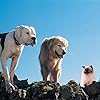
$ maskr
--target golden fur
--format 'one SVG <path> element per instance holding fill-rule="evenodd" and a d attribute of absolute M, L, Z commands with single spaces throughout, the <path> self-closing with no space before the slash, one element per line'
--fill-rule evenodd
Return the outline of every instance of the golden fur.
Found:
<path fill-rule="evenodd" d="M 54 37 L 46 38 L 43 42 L 41 46 L 40 54 L 39 55 L 39 59 L 41 68 L 41 72 L 43 79 L 43 80 L 47 81 L 48 79 L 49 76 L 50 81 L 53 81 L 58 82 L 59 81 L 59 77 L 61 72 L 61 64 L 63 57 L 64 54 L 66 53 L 68 45 L 68 41 L 62 37 L 61 36 L 58 36 Z"/>

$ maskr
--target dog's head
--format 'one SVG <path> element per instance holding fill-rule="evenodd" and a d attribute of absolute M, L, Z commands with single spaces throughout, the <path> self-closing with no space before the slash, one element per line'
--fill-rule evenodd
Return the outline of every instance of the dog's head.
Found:
<path fill-rule="evenodd" d="M 15 30 L 15 32 L 16 36 L 19 41 L 20 42 L 25 45 L 32 45 L 32 46 L 36 44 L 36 35 L 35 28 L 31 26 L 29 27 L 30 26 L 20 25 L 22 26 L 17 26 Z"/>
<path fill-rule="evenodd" d="M 93 67 L 92 65 L 87 65 L 89 66 L 82 66 L 83 69 L 82 70 L 85 74 L 89 74 L 94 72 Z"/>
<path fill-rule="evenodd" d="M 66 53 L 68 45 L 68 41 L 64 38 L 60 36 L 56 36 L 58 37 L 51 37 L 49 40 L 48 44 L 49 50 L 51 50 L 52 53 L 55 58 L 63 58 L 63 57 Z"/>

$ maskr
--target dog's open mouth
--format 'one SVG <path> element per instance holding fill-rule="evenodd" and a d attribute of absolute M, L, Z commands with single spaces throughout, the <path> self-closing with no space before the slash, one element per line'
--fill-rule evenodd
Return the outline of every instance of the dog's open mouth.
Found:
<path fill-rule="evenodd" d="M 29 44 L 32 46 L 35 44 L 33 42 Z"/>
<path fill-rule="evenodd" d="M 27 46 L 31 44 L 25 43 L 26 47 Z"/>
<path fill-rule="evenodd" d="M 34 45 L 33 41 L 32 43 L 25 43 L 26 47 L 27 46 L 29 45 L 34 46 Z"/>
<path fill-rule="evenodd" d="M 34 41 L 29 45 L 33 46 L 38 43 L 37 42 L 36 40 Z"/>
<path fill-rule="evenodd" d="M 55 53 L 59 58 L 63 58 L 63 55 L 59 55 L 56 50 Z"/>

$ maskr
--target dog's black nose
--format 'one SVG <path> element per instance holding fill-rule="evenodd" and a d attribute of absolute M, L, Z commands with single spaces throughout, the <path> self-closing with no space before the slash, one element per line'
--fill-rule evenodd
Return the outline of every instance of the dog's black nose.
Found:
<path fill-rule="evenodd" d="M 32 37 L 31 39 L 32 39 L 34 44 L 37 44 L 37 40 L 36 37 Z"/>
<path fill-rule="evenodd" d="M 36 37 L 34 37 L 30 38 L 34 41 L 36 40 Z"/>
<path fill-rule="evenodd" d="M 63 50 L 62 54 L 65 55 L 67 53 Z"/>

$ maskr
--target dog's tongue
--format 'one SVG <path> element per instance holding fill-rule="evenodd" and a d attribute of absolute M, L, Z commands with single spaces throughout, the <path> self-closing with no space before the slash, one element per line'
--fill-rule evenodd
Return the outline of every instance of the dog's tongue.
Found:
<path fill-rule="evenodd" d="M 34 46 L 34 43 L 31 43 L 31 46 Z"/>
<path fill-rule="evenodd" d="M 30 45 L 26 43 L 25 43 L 26 46 Z"/>
<path fill-rule="evenodd" d="M 63 55 L 59 55 L 59 58 L 63 58 Z"/>

